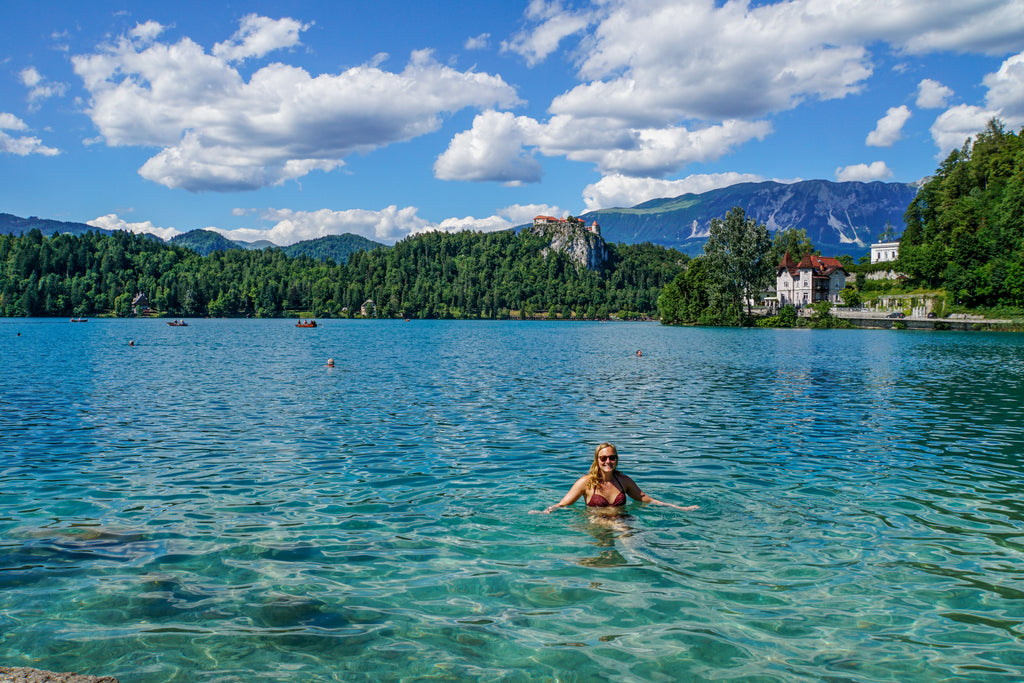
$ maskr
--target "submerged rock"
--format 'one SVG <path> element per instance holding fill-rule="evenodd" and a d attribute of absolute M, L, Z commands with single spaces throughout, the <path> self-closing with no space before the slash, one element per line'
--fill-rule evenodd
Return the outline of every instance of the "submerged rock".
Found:
<path fill-rule="evenodd" d="M 119 683 L 118 679 L 110 676 L 99 677 L 88 675 L 81 675 L 73 672 L 67 673 L 60 673 L 24 667 L 0 667 L 0 683 Z"/>

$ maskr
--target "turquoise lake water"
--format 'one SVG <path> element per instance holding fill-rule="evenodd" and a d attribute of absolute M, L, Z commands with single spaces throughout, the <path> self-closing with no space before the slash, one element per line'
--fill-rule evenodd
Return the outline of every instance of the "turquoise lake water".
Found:
<path fill-rule="evenodd" d="M 180 329 L 158 320 L 5 320 L 0 328 L 0 664 L 115 676 L 124 683 L 360 680 L 613 681 L 1018 681 L 1024 670 L 1024 337 L 1016 334 L 843 330 L 827 331 L 670 328 L 641 323 L 325 321 L 315 330 L 280 320 L 197 320 Z M 588 467 L 596 444 L 607 439 L 619 446 L 621 468 L 657 499 L 701 506 L 695 513 L 631 502 L 617 520 L 590 514 L 581 504 L 550 515 L 528 514 L 555 502 Z"/>

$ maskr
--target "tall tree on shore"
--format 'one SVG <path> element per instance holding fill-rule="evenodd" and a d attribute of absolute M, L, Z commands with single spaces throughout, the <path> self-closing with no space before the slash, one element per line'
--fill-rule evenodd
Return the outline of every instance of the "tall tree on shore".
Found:
<path fill-rule="evenodd" d="M 747 217 L 742 207 L 735 207 L 726 213 L 725 219 L 712 219 L 710 225 L 710 236 L 704 247 L 712 288 L 712 305 L 720 310 L 726 320 L 732 319 L 732 324 L 742 324 L 744 299 L 747 304 L 747 318 L 751 317 L 752 299 L 770 284 L 773 268 L 770 258 L 772 243 L 766 225 Z"/>
<path fill-rule="evenodd" d="M 795 261 L 799 261 L 804 255 L 811 254 L 819 256 L 821 255 L 809 238 L 805 229 L 789 228 L 775 232 L 768 260 L 776 267 L 782 260 L 787 250 Z"/>

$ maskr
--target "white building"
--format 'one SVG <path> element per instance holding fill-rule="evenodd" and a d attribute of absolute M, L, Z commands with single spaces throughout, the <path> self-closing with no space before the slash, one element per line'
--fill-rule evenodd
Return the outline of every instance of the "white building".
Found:
<path fill-rule="evenodd" d="M 820 301 L 828 301 L 834 303 L 841 303 L 840 292 L 845 288 L 847 273 L 838 259 L 831 257 L 822 257 L 806 254 L 799 263 L 794 262 L 787 251 L 777 269 L 776 292 L 779 306 L 792 305 L 802 306 Z"/>
<path fill-rule="evenodd" d="M 899 253 L 899 241 L 893 241 L 891 242 L 885 242 L 875 243 L 871 245 L 871 263 L 894 261 L 898 259 Z"/>

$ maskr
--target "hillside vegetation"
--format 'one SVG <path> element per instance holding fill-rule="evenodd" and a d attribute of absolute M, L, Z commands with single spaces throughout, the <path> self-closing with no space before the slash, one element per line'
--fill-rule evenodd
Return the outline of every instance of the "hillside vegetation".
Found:
<path fill-rule="evenodd" d="M 550 317 L 603 318 L 615 313 L 628 317 L 653 315 L 661 288 L 681 272 L 688 257 L 674 250 L 650 245 L 608 245 L 609 256 L 600 272 L 577 267 L 565 253 L 548 249 L 550 238 L 526 233 L 428 233 L 408 238 L 391 247 L 356 252 L 342 265 L 305 256 L 291 257 L 279 249 L 214 251 L 204 257 L 183 247 L 124 232 L 45 237 L 38 229 L 19 236 L 0 235 L 0 316 L 130 315 L 133 296 L 142 291 L 156 311 L 171 316 L 277 316 L 299 314 L 320 317 L 354 314 L 367 299 L 373 299 L 380 317 L 463 318 L 502 318 L 515 311 L 527 316 L 545 313 Z"/>
<path fill-rule="evenodd" d="M 944 288 L 951 303 L 969 307 L 1024 306 L 1024 141 L 1021 134 L 1005 131 L 999 121 L 992 121 L 984 131 L 949 155 L 910 205 L 905 215 L 906 227 L 901 240 L 898 268 L 910 276 L 913 284 Z"/>

